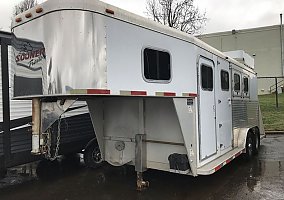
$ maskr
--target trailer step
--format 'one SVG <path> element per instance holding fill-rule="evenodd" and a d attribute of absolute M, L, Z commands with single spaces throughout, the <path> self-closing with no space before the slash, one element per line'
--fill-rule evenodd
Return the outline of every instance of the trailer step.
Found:
<path fill-rule="evenodd" d="M 244 148 L 236 148 L 232 150 L 220 157 L 215 160 L 214 160 L 203 166 L 198 168 L 197 170 L 197 174 L 202 175 L 207 175 L 212 174 L 220 169 L 224 166 L 229 163 L 234 159 L 246 151 L 245 150 Z"/>

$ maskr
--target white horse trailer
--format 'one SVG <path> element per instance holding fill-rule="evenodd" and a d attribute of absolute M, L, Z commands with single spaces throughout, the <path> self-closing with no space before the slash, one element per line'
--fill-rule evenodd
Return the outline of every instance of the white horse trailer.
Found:
<path fill-rule="evenodd" d="M 192 36 L 156 23 L 99 1 L 55 0 L 46 2 L 17 16 L 12 23 L 12 45 L 15 56 L 14 93 L 15 99 L 33 99 L 33 153 L 46 153 L 44 146 L 48 139 L 46 133 L 51 125 L 77 100 L 87 101 L 101 154 L 95 154 L 116 167 L 127 164 L 134 165 L 138 175 L 137 184 L 140 189 L 145 183 L 142 178 L 142 172 L 149 168 L 196 176 L 212 174 L 244 152 L 249 158 L 259 150 L 260 136 L 264 134 L 257 93 L 257 78 L 253 67 L 236 61 Z"/>

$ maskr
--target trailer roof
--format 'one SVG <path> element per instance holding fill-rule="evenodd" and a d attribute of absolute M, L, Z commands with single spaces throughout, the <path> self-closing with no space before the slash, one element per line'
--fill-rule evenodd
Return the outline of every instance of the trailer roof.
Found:
<path fill-rule="evenodd" d="M 194 44 L 199 47 L 208 51 L 241 67 L 254 73 L 252 69 L 246 66 L 227 56 L 220 51 L 210 46 L 204 42 L 195 37 L 191 35 L 178 30 L 158 23 L 148 19 L 132 13 L 109 4 L 102 2 L 98 0 L 49 0 L 37 6 L 16 16 L 15 20 L 12 21 L 12 29 L 23 24 L 52 12 L 55 12 L 61 10 L 77 10 L 93 12 L 97 13 L 117 19 L 138 26 L 151 30 Z M 31 13 L 32 17 L 27 18 L 26 15 Z M 20 22 L 16 22 L 17 17 L 21 19 Z M 37 12 L 39 8 L 42 8 L 42 12 Z"/>

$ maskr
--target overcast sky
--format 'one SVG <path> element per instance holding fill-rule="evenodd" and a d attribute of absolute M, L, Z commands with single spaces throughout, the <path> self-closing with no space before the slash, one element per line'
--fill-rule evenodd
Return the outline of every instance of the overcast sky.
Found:
<path fill-rule="evenodd" d="M 206 12 L 206 15 L 208 19 L 206 26 L 202 32 L 204 33 L 208 33 L 226 31 L 257 27 L 264 26 L 279 24 L 280 22 L 280 13 L 284 13 L 284 0 L 195 0 L 195 5 L 199 7 L 202 12 Z M 130 11 L 140 15 L 145 16 L 145 5 L 146 0 L 102 0 L 111 4 Z M 0 0 L 0 28 L 7 31 L 9 30 L 10 22 L 14 5 L 15 5 L 22 0 Z M 43 1 L 45 0 L 38 0 Z"/>

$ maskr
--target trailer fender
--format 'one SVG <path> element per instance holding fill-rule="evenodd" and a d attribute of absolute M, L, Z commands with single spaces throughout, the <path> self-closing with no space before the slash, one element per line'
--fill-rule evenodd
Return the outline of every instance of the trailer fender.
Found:
<path fill-rule="evenodd" d="M 87 143 L 86 147 L 85 145 L 85 150 L 91 146 L 96 144 L 97 142 L 97 138 L 96 137 L 92 139 Z"/>
<path fill-rule="evenodd" d="M 240 149 L 241 148 L 245 149 L 246 147 L 246 143 L 247 135 L 250 130 L 250 128 L 242 128 L 238 129 L 234 131 L 236 133 L 234 134 L 237 139 L 237 145 Z"/>

